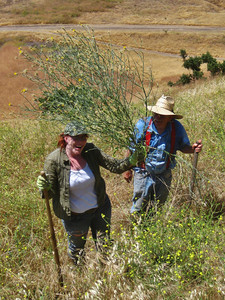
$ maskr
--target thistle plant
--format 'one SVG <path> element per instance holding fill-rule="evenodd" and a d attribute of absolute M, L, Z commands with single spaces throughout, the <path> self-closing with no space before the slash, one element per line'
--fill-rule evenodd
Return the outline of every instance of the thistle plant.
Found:
<path fill-rule="evenodd" d="M 36 83 L 39 89 L 29 110 L 40 113 L 40 116 L 50 119 L 57 120 L 63 123 L 73 120 L 77 120 L 87 127 L 90 133 L 98 135 L 114 147 L 127 147 L 130 141 L 134 141 L 133 131 L 136 121 L 140 114 L 133 100 L 140 102 L 147 116 L 147 107 L 153 83 L 151 70 L 145 71 L 144 57 L 143 53 L 134 52 L 128 51 L 125 47 L 121 50 L 116 49 L 111 45 L 106 45 L 97 41 L 92 30 L 87 27 L 82 27 L 83 30 L 79 31 L 74 30 L 70 33 L 65 30 L 59 34 L 57 41 L 52 39 L 50 42 L 30 48 L 31 49 L 22 55 L 31 62 L 31 69 L 26 71 L 25 76 Z"/>

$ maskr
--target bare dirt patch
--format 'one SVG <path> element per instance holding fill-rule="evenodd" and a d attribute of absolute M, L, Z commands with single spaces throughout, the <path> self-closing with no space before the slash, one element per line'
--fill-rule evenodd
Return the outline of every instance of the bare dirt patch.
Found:
<path fill-rule="evenodd" d="M 1 68 L 0 77 L 0 88 L 1 92 L 0 103 L 0 119 L 11 118 L 21 113 L 21 109 L 26 103 L 25 99 L 22 95 L 22 89 L 32 88 L 32 83 L 27 80 L 27 79 L 22 77 L 18 75 L 26 68 L 26 63 L 22 60 L 18 58 L 19 51 L 17 47 L 11 43 L 7 43 L 0 48 L 0 64 Z"/>

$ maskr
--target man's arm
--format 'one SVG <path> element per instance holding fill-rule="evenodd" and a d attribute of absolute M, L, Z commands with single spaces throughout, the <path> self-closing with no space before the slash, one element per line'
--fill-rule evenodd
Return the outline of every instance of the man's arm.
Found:
<path fill-rule="evenodd" d="M 192 145 L 186 145 L 181 151 L 181 152 L 186 153 L 194 153 L 196 151 L 197 153 L 201 152 L 202 148 L 202 140 L 198 140 L 198 141 L 191 146 Z"/>

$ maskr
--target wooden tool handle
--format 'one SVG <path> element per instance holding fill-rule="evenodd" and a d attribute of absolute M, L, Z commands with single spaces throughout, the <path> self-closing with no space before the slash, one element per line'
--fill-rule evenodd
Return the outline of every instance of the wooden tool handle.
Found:
<path fill-rule="evenodd" d="M 49 195 L 47 190 L 45 190 L 43 191 L 46 205 L 50 231 L 52 244 L 53 247 L 54 255 L 55 262 L 57 266 L 58 276 L 58 280 L 61 287 L 63 287 L 63 279 L 61 271 L 59 256 L 58 252 L 56 236 L 55 237 L 54 225 L 53 223 L 51 211 L 49 203 Z M 44 171 L 41 171 L 40 175 L 47 180 L 47 177 Z"/>

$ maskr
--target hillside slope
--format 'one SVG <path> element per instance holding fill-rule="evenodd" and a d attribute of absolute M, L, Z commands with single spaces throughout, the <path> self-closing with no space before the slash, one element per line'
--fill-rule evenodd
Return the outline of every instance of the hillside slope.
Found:
<path fill-rule="evenodd" d="M 91 0 L 74 1 L 66 0 L 55 0 L 51 1 L 43 0 L 39 1 L 35 0 L 0 0 L 0 24 L 4 25 L 8 24 L 55 23 L 72 23 L 76 24 L 80 23 L 99 24 L 97 23 L 130 24 L 175 24 L 198 25 L 204 25 L 225 26 L 225 2 L 221 0 L 191 0 L 187 1 L 179 0 L 165 0 L 161 1 L 155 0 L 126 0 L 122 1 L 116 0 L 101 0 L 97 1 Z"/>

